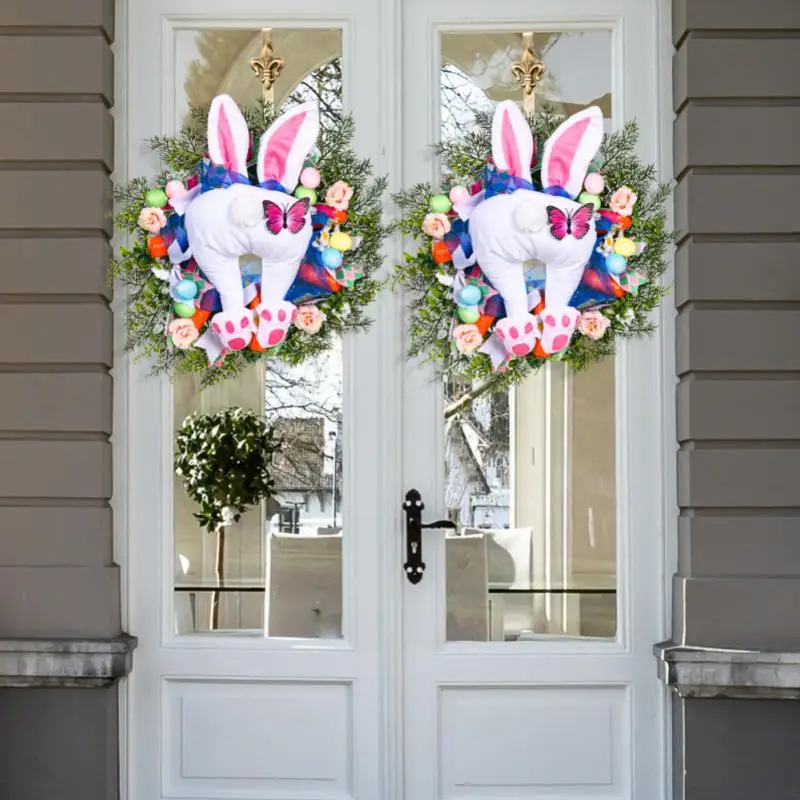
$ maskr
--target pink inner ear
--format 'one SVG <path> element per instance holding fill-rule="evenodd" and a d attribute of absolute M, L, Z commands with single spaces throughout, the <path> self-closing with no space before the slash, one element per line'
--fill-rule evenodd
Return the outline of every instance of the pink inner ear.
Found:
<path fill-rule="evenodd" d="M 233 133 L 224 105 L 220 105 L 218 128 L 219 144 L 224 166 L 229 169 L 234 169 L 238 167 L 238 162 Z"/>
<path fill-rule="evenodd" d="M 285 122 L 271 135 L 263 156 L 262 171 L 263 180 L 271 179 L 281 181 L 285 174 L 287 161 L 290 151 L 307 114 L 298 114 Z"/>
<path fill-rule="evenodd" d="M 548 173 L 548 179 L 551 186 L 559 186 L 564 188 L 569 182 L 571 167 L 585 131 L 592 120 L 586 118 L 569 127 L 555 142 L 550 151 Z"/>
<path fill-rule="evenodd" d="M 526 166 L 522 164 L 512 123 L 508 112 L 504 110 L 502 122 L 502 142 L 503 150 L 509 173 L 514 176 L 518 177 L 522 176 Z"/>

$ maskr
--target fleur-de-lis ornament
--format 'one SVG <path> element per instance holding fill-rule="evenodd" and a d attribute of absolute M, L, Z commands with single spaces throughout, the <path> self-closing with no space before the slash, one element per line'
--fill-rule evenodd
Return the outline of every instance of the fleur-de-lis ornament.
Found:
<path fill-rule="evenodd" d="M 533 47 L 533 33 L 525 33 L 523 37 L 524 48 L 520 61 L 514 62 L 511 67 L 511 72 L 514 79 L 521 87 L 523 92 L 523 110 L 528 116 L 532 116 L 535 110 L 535 90 L 545 73 L 545 65 L 537 59 Z"/>
<path fill-rule="evenodd" d="M 250 64 L 251 68 L 262 85 L 264 98 L 269 99 L 274 84 L 280 75 L 285 65 L 284 59 L 274 55 L 270 34 L 271 29 L 264 29 L 263 42 L 260 54 L 258 58 L 251 59 Z"/>

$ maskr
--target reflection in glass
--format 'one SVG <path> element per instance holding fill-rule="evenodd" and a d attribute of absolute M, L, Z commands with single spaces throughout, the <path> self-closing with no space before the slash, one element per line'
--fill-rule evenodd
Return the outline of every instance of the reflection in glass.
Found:
<path fill-rule="evenodd" d="M 446 538 L 446 633 L 448 641 L 510 641 L 568 636 L 613 638 L 616 634 L 616 538 L 614 364 L 611 358 L 577 374 L 554 362 L 510 392 L 469 398 L 474 386 L 445 383 L 446 500 L 449 517 L 459 528 Z M 496 101 L 522 98 L 521 90 L 512 78 L 511 65 L 522 56 L 521 34 L 447 34 L 442 37 L 441 137 L 451 139 L 470 130 L 478 112 L 491 112 Z M 609 31 L 581 32 L 536 32 L 533 40 L 538 57 L 548 65 L 545 77 L 537 89 L 537 106 L 548 104 L 565 116 L 596 103 L 610 120 L 611 38 Z"/>
<path fill-rule="evenodd" d="M 175 429 L 192 411 L 213 411 L 226 406 L 240 406 L 265 414 L 285 444 L 273 463 L 275 494 L 261 509 L 254 509 L 216 535 L 203 532 L 192 515 L 193 508 L 176 477 L 174 488 L 174 629 L 176 634 L 209 633 L 247 634 L 273 637 L 334 638 L 342 635 L 342 347 L 337 339 L 330 351 L 295 367 L 276 360 L 263 361 L 242 372 L 237 378 L 203 389 L 195 377 L 179 376 L 173 384 L 173 416 Z M 259 52 L 263 38 L 260 30 L 227 30 L 181 31 L 176 40 L 176 62 L 187 76 L 176 102 L 177 107 L 202 106 L 218 93 L 229 93 L 242 107 L 254 106 L 261 97 L 262 88 L 248 64 Z M 314 98 L 320 105 L 322 127 L 342 116 L 341 34 L 338 30 L 272 30 L 274 52 L 284 57 L 287 64 L 274 86 L 274 101 L 280 110 Z"/>

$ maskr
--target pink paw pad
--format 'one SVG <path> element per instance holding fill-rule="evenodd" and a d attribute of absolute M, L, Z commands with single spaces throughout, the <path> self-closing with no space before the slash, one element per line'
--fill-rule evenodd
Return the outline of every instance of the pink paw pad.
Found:
<path fill-rule="evenodd" d="M 525 356 L 533 350 L 538 334 L 538 327 L 535 316 L 530 315 L 518 318 L 501 320 L 496 326 L 495 331 L 498 337 L 502 342 L 508 353 L 515 356 Z"/>
<path fill-rule="evenodd" d="M 213 317 L 211 324 L 212 329 L 217 333 L 225 348 L 232 350 L 242 350 L 248 345 L 252 337 L 252 317 L 249 311 L 243 310 L 239 312 L 220 312 Z"/>
<path fill-rule="evenodd" d="M 559 352 L 567 347 L 571 339 L 580 317 L 580 312 L 576 309 L 569 307 L 556 310 L 546 309 L 541 316 L 542 324 L 541 342 L 543 350 L 547 353 L 552 354 Z"/>
<path fill-rule="evenodd" d="M 260 345 L 265 348 L 274 347 L 283 342 L 296 313 L 296 307 L 288 302 L 282 301 L 278 303 L 273 303 L 269 306 L 261 305 L 257 308 L 259 319 L 259 324 L 257 336 Z"/>

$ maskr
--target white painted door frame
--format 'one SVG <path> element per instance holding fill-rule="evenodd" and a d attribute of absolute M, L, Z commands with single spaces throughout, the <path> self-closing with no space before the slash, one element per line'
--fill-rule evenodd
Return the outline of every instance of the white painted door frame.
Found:
<path fill-rule="evenodd" d="M 443 796 L 487 797 L 487 787 L 446 795 L 436 731 L 443 687 L 496 685 L 494 691 L 566 685 L 590 698 L 592 691 L 640 680 L 645 689 L 624 694 L 621 742 L 633 746 L 629 727 L 651 710 L 659 717 L 627 783 L 612 797 L 660 797 L 652 775 L 662 775 L 667 751 L 664 695 L 655 684 L 649 646 L 666 628 L 666 573 L 673 562 L 673 529 L 664 523 L 675 496 L 672 464 L 653 472 L 654 457 L 675 442 L 670 388 L 662 376 L 673 374 L 672 320 L 665 316 L 663 334 L 656 342 L 627 348 L 620 360 L 618 417 L 643 436 L 634 448 L 629 435 L 620 448 L 621 533 L 620 639 L 605 646 L 586 642 L 498 644 L 484 647 L 442 643 L 444 626 L 443 542 L 435 534 L 427 540 L 428 575 L 420 586 L 410 587 L 402 575 L 402 495 L 412 485 L 424 492 L 430 517 L 438 516 L 437 498 L 443 498 L 441 408 L 425 371 L 403 366 L 403 313 L 397 298 L 385 291 L 376 303 L 374 332 L 347 340 L 345 359 L 345 519 L 350 521 L 351 545 L 344 556 L 345 637 L 341 642 L 256 639 L 176 638 L 172 632 L 171 402 L 167 383 L 148 377 L 148 367 L 119 356 L 116 369 L 117 559 L 124 568 L 124 626 L 140 638 L 133 671 L 122 692 L 122 787 L 124 800 L 153 800 L 160 797 L 209 798 L 285 798 L 301 796 L 296 789 L 256 778 L 233 789 L 221 779 L 200 787 L 175 771 L 179 754 L 170 743 L 182 702 L 190 708 L 198 693 L 248 702 L 251 688 L 299 686 L 330 700 L 332 710 L 349 709 L 351 728 L 343 783 L 332 792 L 313 785 L 304 797 L 357 797 L 363 800 L 420 800 Z M 506 30 L 528 30 L 545 25 L 614 25 L 623 46 L 616 49 L 615 118 L 648 118 L 642 148 L 668 170 L 669 12 L 667 0 L 658 0 L 658 16 L 649 14 L 650 0 L 610 0 L 601 7 L 587 0 L 555 5 L 547 0 L 426 0 L 341 0 L 334 11 L 324 0 L 275 0 L 267 11 L 258 0 L 228 0 L 222 13 L 216 0 L 118 0 L 117 179 L 156 172 L 158 165 L 141 144 L 148 136 L 175 129 L 177 88 L 171 37 L 175 27 L 342 27 L 346 106 L 356 115 L 360 151 L 372 157 L 379 173 L 388 172 L 392 189 L 432 177 L 429 143 L 438 139 L 438 62 L 427 57 L 436 51 L 436 24 L 458 31 L 478 25 Z M 651 407 L 630 403 L 629 374 L 642 375 Z M 640 486 L 628 477 L 646 474 L 657 478 Z M 565 797 L 537 787 L 536 797 Z M 637 15 L 648 34 L 637 39 Z M 648 505 L 659 513 L 643 514 Z"/>

